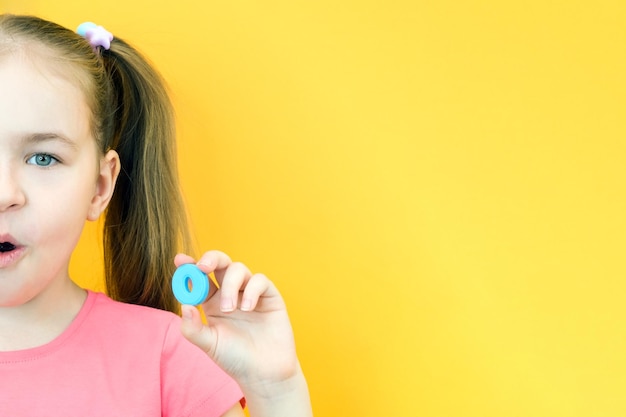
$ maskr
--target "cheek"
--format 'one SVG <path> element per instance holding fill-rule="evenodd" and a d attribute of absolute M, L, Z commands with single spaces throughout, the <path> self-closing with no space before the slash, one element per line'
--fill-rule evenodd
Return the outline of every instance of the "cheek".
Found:
<path fill-rule="evenodd" d="M 79 237 L 86 219 L 95 187 L 93 183 L 83 181 L 56 185 L 31 196 L 29 203 L 31 208 L 29 216 L 32 221 L 28 221 L 27 234 L 38 241 L 49 241 L 53 240 L 61 244 L 65 237 L 72 242 Z"/>

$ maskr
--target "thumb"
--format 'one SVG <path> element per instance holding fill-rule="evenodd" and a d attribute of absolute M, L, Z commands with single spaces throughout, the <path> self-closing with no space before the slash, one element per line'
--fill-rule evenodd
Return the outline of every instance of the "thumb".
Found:
<path fill-rule="evenodd" d="M 200 348 L 210 356 L 213 356 L 217 339 L 216 335 L 208 326 L 204 326 L 199 311 L 196 307 L 189 305 L 182 305 L 181 310 L 182 316 L 181 331 L 184 337 L 192 343 Z"/>

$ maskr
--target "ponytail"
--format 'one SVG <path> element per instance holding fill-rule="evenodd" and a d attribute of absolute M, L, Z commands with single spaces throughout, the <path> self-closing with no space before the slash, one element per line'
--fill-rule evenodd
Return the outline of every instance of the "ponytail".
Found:
<path fill-rule="evenodd" d="M 179 187 L 176 160 L 174 116 L 172 106 L 161 78 L 139 53 L 122 40 L 115 39 L 109 51 L 101 51 L 105 68 L 111 83 L 111 111 L 108 115 L 108 123 L 104 122 L 103 131 L 112 130 L 111 141 L 104 150 L 113 149 L 118 152 L 121 162 L 121 169 L 114 194 L 105 215 L 104 233 L 105 275 L 106 288 L 111 297 L 123 302 L 139 304 L 172 311 L 177 310 L 178 305 L 172 294 L 169 278 L 174 271 L 173 258 L 181 246 L 187 250 L 190 246 L 186 214 Z"/>

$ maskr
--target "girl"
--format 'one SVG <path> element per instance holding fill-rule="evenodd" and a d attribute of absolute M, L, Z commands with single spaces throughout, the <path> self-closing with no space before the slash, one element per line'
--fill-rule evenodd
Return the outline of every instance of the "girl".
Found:
<path fill-rule="evenodd" d="M 262 274 L 252 274 L 244 264 L 232 262 L 224 252 L 208 251 L 198 260 L 176 252 L 179 246 L 188 249 L 187 225 L 177 179 L 172 109 L 160 77 L 132 47 L 99 27 L 91 27 L 81 36 L 53 23 L 33 17 L 2 15 L 0 19 L 0 410 L 2 415 L 91 416 L 242 416 L 244 400 L 253 416 L 311 416 L 307 386 L 295 352 L 292 332 L 283 301 L 273 284 Z M 81 289 L 70 280 L 67 267 L 85 220 L 95 221 L 105 212 L 104 247 L 108 296 Z M 182 320 L 170 312 L 178 309 L 170 288 L 169 278 L 173 271 L 173 264 L 195 263 L 206 273 L 214 272 L 221 289 L 213 289 L 203 306 L 209 325 L 203 325 L 197 309 L 182 305 Z"/>

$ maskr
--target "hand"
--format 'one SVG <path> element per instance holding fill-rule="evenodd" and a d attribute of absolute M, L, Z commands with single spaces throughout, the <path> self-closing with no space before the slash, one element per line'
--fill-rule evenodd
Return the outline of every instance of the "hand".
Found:
<path fill-rule="evenodd" d="M 296 379 L 301 372 L 295 349 L 293 334 L 284 301 L 274 284 L 263 274 L 252 274 L 244 264 L 232 261 L 225 253 L 217 251 L 208 251 L 195 264 L 206 274 L 213 272 L 220 287 L 219 290 L 212 285 L 207 299 L 202 305 L 208 324 L 203 326 L 199 311 L 192 306 L 182 305 L 183 324 L 181 329 L 184 336 L 207 353 L 215 362 L 238 382 L 244 391 L 250 390 L 266 394 L 274 387 L 278 388 L 292 379 Z M 175 259 L 176 266 L 195 262 L 193 258 L 180 253 Z"/>

